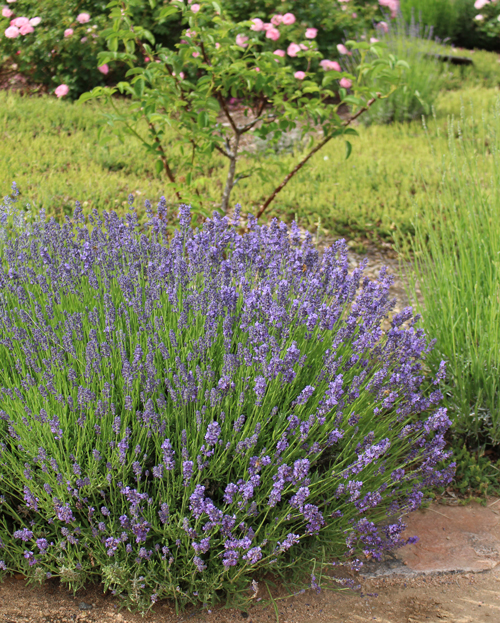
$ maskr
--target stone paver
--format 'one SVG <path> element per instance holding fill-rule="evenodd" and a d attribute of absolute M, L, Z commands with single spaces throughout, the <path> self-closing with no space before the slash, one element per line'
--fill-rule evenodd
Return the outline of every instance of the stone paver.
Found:
<path fill-rule="evenodd" d="M 500 564 L 500 503 L 492 498 L 486 507 L 476 503 L 471 503 L 466 506 L 449 506 L 434 504 L 430 508 L 412 513 L 407 519 L 407 536 L 417 535 L 420 539 L 418 543 L 403 548 L 389 555 L 380 563 L 373 562 L 366 564 L 363 573 L 366 577 L 377 577 L 389 575 L 401 575 L 432 574 L 450 572 L 481 572 L 493 569 Z"/>

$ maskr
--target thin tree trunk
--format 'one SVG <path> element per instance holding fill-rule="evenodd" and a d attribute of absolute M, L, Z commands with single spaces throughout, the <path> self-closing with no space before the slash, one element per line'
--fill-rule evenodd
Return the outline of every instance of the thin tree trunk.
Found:
<path fill-rule="evenodd" d="M 237 159 L 240 137 L 240 134 L 238 131 L 235 135 L 235 140 L 233 149 L 229 156 L 230 161 L 229 168 L 226 180 L 226 185 L 223 193 L 222 200 L 222 209 L 225 214 L 228 212 L 229 206 L 229 201 L 232 189 L 234 185 L 234 180 L 235 176 Z"/>

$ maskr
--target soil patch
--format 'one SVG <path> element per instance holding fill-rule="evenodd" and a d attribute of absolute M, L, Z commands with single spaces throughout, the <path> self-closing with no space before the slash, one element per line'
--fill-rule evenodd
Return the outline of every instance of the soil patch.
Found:
<path fill-rule="evenodd" d="M 419 556 L 415 557 L 415 545 L 400 550 L 396 555 L 400 566 L 382 578 L 373 573 L 371 577 L 355 576 L 361 587 L 357 590 L 338 590 L 333 575 L 322 582 L 323 590 L 319 594 L 311 590 L 303 591 L 291 596 L 280 586 L 272 590 L 275 606 L 263 606 L 256 601 L 246 610 L 215 608 L 211 611 L 192 609 L 178 615 L 169 602 L 156 603 L 154 610 L 143 617 L 119 609 L 119 600 L 109 595 L 103 595 L 100 586 L 92 586 L 73 595 L 55 582 L 48 582 L 41 586 L 28 586 L 21 577 L 7 579 L 0 587 L 0 623 L 72 623 L 76 621 L 92 623 L 184 623 L 264 623 L 276 621 L 283 623 L 352 623 L 374 621 L 381 623 L 436 623 L 446 621 L 457 623 L 493 623 L 500 619 L 500 558 L 491 550 L 492 542 L 500 539 L 500 500 L 490 499 L 486 509 L 475 503 L 465 507 L 451 507 L 435 504 L 428 509 L 414 513 L 408 519 L 408 534 L 414 534 L 416 529 L 420 531 Z M 462 569 L 464 553 L 457 540 L 457 548 L 453 545 L 464 531 L 470 536 L 469 555 L 489 560 L 488 571 L 436 573 L 435 552 L 447 551 L 445 562 L 448 570 Z M 484 532 L 490 540 L 486 551 L 484 547 Z"/>

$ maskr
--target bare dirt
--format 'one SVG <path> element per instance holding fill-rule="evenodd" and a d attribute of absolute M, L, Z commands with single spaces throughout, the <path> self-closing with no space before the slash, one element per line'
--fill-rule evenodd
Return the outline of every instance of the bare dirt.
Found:
<path fill-rule="evenodd" d="M 210 613 L 205 610 L 190 610 L 178 616 L 169 603 L 158 603 L 153 611 L 144 616 L 118 610 L 118 601 L 110 596 L 103 595 L 97 586 L 79 592 L 75 597 L 62 587 L 49 584 L 39 587 L 27 587 L 22 579 L 7 579 L 0 587 L 0 622 L 5 623 L 72 623 L 78 621 L 92 623 L 144 623 L 229 623 L 240 621 L 244 623 L 264 623 L 276 621 L 283 623 L 348 623 L 375 621 L 379 623 L 436 623 L 446 621 L 457 623 L 492 623 L 500 621 L 500 568 L 483 573 L 447 574 L 429 577 L 423 576 L 407 578 L 398 576 L 375 579 L 361 579 L 361 589 L 357 591 L 336 592 L 324 589 L 319 595 L 311 590 L 276 602 L 278 615 L 272 606 L 264 608 L 257 603 L 246 611 L 217 608 Z M 279 589 L 272 595 L 277 599 L 286 595 Z"/>

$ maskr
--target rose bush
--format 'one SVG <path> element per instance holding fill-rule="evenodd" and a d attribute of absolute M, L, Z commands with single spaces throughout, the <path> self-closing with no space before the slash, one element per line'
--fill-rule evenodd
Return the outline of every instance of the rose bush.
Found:
<path fill-rule="evenodd" d="M 0 21 L 0 60 L 4 72 L 23 75 L 31 84 L 41 86 L 50 92 L 63 83 L 69 87 L 69 96 L 74 98 L 97 85 L 117 81 L 123 78 L 126 67 L 115 63 L 112 73 L 105 79 L 97 70 L 97 54 L 105 49 L 105 41 L 101 33 L 109 24 L 107 0 L 17 0 L 3 5 Z M 296 25 L 306 24 L 318 30 L 317 40 L 320 51 L 326 56 L 336 55 L 335 45 L 344 38 L 371 28 L 373 19 L 379 20 L 382 15 L 379 6 L 360 0 L 344 3 L 333 0 L 323 0 L 313 3 L 302 0 L 281 2 L 277 0 L 257 2 L 230 1 L 221 3 L 232 20 L 238 22 L 255 17 L 263 17 L 269 14 L 293 12 L 296 17 Z M 173 48 L 180 39 L 182 25 L 179 16 L 159 17 L 164 3 L 145 0 L 134 0 L 127 4 L 134 21 L 150 32 L 157 42 L 168 48 Z M 26 24 L 17 26 L 10 24 L 14 20 L 27 20 Z M 89 20 L 82 22 L 77 19 L 80 14 L 89 15 Z"/>
<path fill-rule="evenodd" d="M 0 57 L 3 69 L 11 75 L 19 74 L 25 77 L 31 85 L 41 87 L 51 92 L 61 84 L 67 85 L 70 93 L 75 95 L 104 82 L 102 74 L 98 71 L 96 60 L 98 52 L 105 49 L 105 41 L 101 34 L 103 28 L 107 21 L 105 11 L 106 1 L 79 2 L 75 0 L 19 0 L 4 7 L 0 24 Z M 17 26 L 25 21 L 25 26 Z"/>

